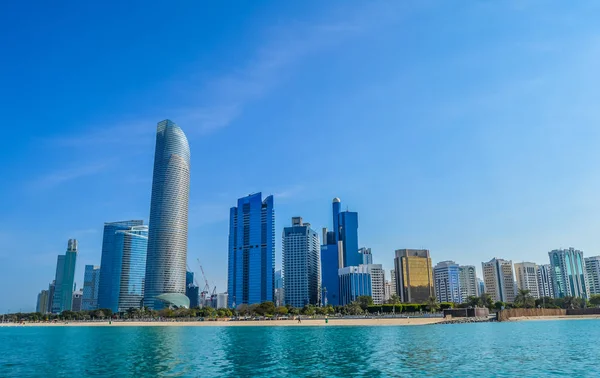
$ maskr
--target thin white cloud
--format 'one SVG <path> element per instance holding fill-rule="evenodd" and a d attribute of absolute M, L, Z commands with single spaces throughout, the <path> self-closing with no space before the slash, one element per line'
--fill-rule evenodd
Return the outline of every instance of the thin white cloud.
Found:
<path fill-rule="evenodd" d="M 359 7 L 351 6 L 335 9 L 320 21 L 305 23 L 292 21 L 269 27 L 263 42 L 257 47 L 254 54 L 246 61 L 227 73 L 207 81 L 198 73 L 170 82 L 163 91 L 183 100 L 180 106 L 172 107 L 154 107 L 151 114 L 146 113 L 136 117 L 136 122 L 120 122 L 116 125 L 106 125 L 95 127 L 84 134 L 51 139 L 50 142 L 63 146 L 78 147 L 143 144 L 155 135 L 153 127 L 158 120 L 155 115 L 161 114 L 163 118 L 169 118 L 183 127 L 189 137 L 206 134 L 228 126 L 238 118 L 249 104 L 263 97 L 284 81 L 288 75 L 292 75 L 295 66 L 312 55 L 367 31 L 403 17 L 406 9 L 395 2 L 381 1 L 369 3 Z"/>
<path fill-rule="evenodd" d="M 274 193 L 273 195 L 276 200 L 280 200 L 283 199 L 285 200 L 290 199 L 296 197 L 304 191 L 304 187 L 300 185 L 296 185 L 291 187 L 285 188 Z"/>
<path fill-rule="evenodd" d="M 31 187 L 34 189 L 48 189 L 73 180 L 98 173 L 104 170 L 108 167 L 108 163 L 92 163 L 88 165 L 76 167 L 58 170 L 48 173 L 37 179 L 32 182 Z"/>

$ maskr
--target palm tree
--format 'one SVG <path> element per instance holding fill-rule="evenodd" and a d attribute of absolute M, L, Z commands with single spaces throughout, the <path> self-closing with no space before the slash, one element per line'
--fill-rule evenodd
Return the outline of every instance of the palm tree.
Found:
<path fill-rule="evenodd" d="M 492 309 L 494 305 L 491 295 L 487 293 L 483 293 L 480 297 L 482 307 L 487 307 L 488 309 Z"/>
<path fill-rule="evenodd" d="M 531 308 L 535 306 L 535 300 L 532 295 L 531 297 L 530 290 L 524 289 L 519 289 L 514 301 L 514 304 L 518 306 L 519 307 Z"/>
<path fill-rule="evenodd" d="M 426 305 L 432 313 L 438 309 L 440 307 L 436 297 L 434 296 L 430 296 L 426 301 L 425 303 Z"/>

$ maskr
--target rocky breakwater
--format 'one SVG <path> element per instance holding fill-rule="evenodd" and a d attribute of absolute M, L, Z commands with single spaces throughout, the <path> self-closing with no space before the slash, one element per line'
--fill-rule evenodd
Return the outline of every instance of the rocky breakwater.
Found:
<path fill-rule="evenodd" d="M 461 317 L 459 318 L 454 318 L 445 320 L 435 324 L 459 324 L 474 323 L 478 323 L 495 321 L 495 319 L 491 319 L 487 317 Z"/>

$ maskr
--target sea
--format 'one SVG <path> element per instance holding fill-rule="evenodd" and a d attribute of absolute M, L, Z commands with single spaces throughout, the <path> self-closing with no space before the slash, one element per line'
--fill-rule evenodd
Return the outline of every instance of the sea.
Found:
<path fill-rule="evenodd" d="M 600 377 L 600 320 L 560 320 L 415 326 L 336 326 L 332 323 L 322 327 L 160 327 L 0 327 L 0 377 L 306 377 L 589 377 Z"/>

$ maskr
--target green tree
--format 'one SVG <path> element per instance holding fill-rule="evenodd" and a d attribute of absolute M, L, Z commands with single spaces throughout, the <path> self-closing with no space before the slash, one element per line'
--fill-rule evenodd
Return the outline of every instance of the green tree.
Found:
<path fill-rule="evenodd" d="M 435 312 L 440 306 L 435 296 L 431 296 L 426 300 L 425 304 L 431 313 Z"/>
<path fill-rule="evenodd" d="M 493 310 L 494 304 L 492 298 L 489 293 L 483 293 L 480 297 L 482 307 L 486 307 L 491 310 L 492 308 Z"/>
<path fill-rule="evenodd" d="M 591 304 L 597 307 L 599 307 L 600 305 L 600 294 L 592 294 L 589 301 L 590 303 Z"/>
<path fill-rule="evenodd" d="M 482 307 L 482 298 L 477 296 L 468 296 L 467 299 L 466 303 L 467 303 L 469 307 Z"/>
<path fill-rule="evenodd" d="M 165 318 L 173 318 L 175 314 L 175 312 L 170 308 L 163 308 L 165 309 L 161 309 L 158 313 L 160 317 Z"/>
<path fill-rule="evenodd" d="M 577 298 L 571 296 L 567 296 L 563 298 L 562 297 L 563 301 L 562 308 L 567 309 L 576 309 L 581 307 L 581 301 Z"/>
<path fill-rule="evenodd" d="M 346 313 L 350 315 L 360 315 L 364 313 L 364 311 L 359 303 L 355 301 L 350 304 L 346 306 L 344 306 L 345 308 Z"/>
<path fill-rule="evenodd" d="M 514 302 L 515 306 L 518 307 L 531 308 L 535 306 L 535 298 L 530 294 L 530 290 L 524 289 L 519 289 Z"/>
<path fill-rule="evenodd" d="M 506 308 L 506 304 L 504 302 L 500 301 L 496 301 L 494 304 L 494 308 L 497 310 L 502 310 L 500 309 Z"/>
<path fill-rule="evenodd" d="M 238 305 L 236 310 L 239 315 L 242 316 L 248 316 L 250 313 L 250 309 L 248 305 L 246 304 L 242 304 Z"/>
<path fill-rule="evenodd" d="M 281 306 L 279 307 L 277 307 L 275 313 L 280 316 L 284 316 L 288 314 L 289 311 L 287 307 Z"/>
<path fill-rule="evenodd" d="M 356 302 L 359 304 L 363 311 L 367 309 L 368 307 L 369 306 L 374 304 L 373 300 L 371 296 L 359 296 L 358 298 L 357 296 Z"/>
<path fill-rule="evenodd" d="M 388 301 L 389 304 L 399 304 L 401 303 L 400 298 L 397 294 L 393 294 Z"/>
<path fill-rule="evenodd" d="M 270 301 L 266 301 L 266 302 L 261 303 L 258 308 L 261 315 L 271 315 L 275 314 L 276 308 L 274 303 Z"/>
<path fill-rule="evenodd" d="M 301 311 L 302 314 L 308 316 L 314 316 L 316 312 L 316 310 L 314 306 L 310 305 L 306 305 Z"/>
<path fill-rule="evenodd" d="M 249 305 L 249 310 L 250 314 L 254 316 L 259 315 L 259 316 L 263 315 L 262 309 L 260 308 L 260 304 L 254 303 L 256 304 L 253 304 Z"/>
<path fill-rule="evenodd" d="M 549 308 L 557 308 L 556 302 L 555 302 L 554 298 L 548 297 L 544 297 L 535 300 L 535 305 L 536 307 Z"/>

